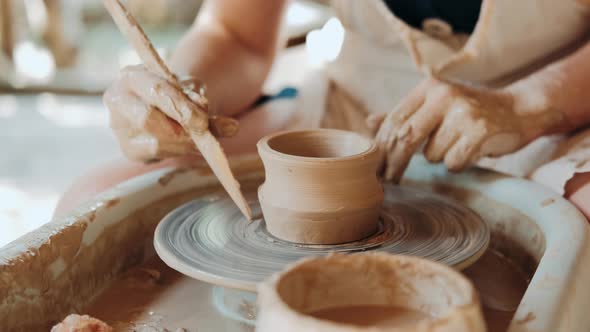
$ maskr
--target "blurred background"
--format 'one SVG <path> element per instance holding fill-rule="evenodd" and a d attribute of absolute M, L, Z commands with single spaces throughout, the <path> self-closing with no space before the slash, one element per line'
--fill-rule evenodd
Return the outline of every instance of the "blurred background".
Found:
<path fill-rule="evenodd" d="M 0 247 L 21 235 L 36 228 L 50 220 L 57 201 L 73 180 L 96 166 L 123 157 L 108 126 L 108 114 L 101 101 L 101 94 L 124 66 L 139 63 L 139 59 L 120 34 L 99 0 L 0 0 Z M 193 21 L 201 5 L 202 0 L 126 0 L 126 5 L 138 20 L 163 56 L 168 55 L 180 37 Z M 275 80 L 276 89 L 282 84 L 296 84 L 301 78 L 301 69 L 287 65 L 304 52 L 306 36 L 309 32 L 321 28 L 331 16 L 325 1 L 291 1 L 285 26 L 289 47 L 279 59 L 273 73 L 287 80 Z"/>

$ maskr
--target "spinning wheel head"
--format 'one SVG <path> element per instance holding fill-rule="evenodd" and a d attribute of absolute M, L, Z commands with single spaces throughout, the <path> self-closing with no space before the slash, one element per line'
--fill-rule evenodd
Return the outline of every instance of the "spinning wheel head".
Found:
<path fill-rule="evenodd" d="M 385 185 L 385 198 L 381 212 L 378 230 L 371 235 L 358 241 L 335 245 L 306 245 L 284 241 L 273 236 L 267 231 L 263 218 L 248 223 L 229 198 L 203 198 L 187 203 L 168 214 L 157 227 L 154 240 L 156 250 L 164 262 L 173 268 L 191 277 L 222 286 L 251 291 L 256 291 L 257 284 L 274 273 L 280 271 L 287 265 L 304 257 L 328 254 L 334 252 L 350 253 L 373 250 L 391 253 L 417 256 L 440 262 L 461 270 L 478 259 L 488 246 L 490 235 L 488 226 L 476 213 L 457 203 L 439 195 L 410 188 Z M 248 192 L 246 196 L 254 210 L 254 215 L 261 215 L 255 192 Z"/>

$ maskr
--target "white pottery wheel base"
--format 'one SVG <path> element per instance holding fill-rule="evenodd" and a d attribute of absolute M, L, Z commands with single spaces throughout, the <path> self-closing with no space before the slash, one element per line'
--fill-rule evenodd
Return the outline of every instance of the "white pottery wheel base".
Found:
<path fill-rule="evenodd" d="M 462 269 L 470 265 L 482 255 L 488 246 L 490 235 L 488 226 L 478 215 L 467 208 L 438 194 L 411 188 L 386 185 L 379 230 L 375 234 L 359 241 L 336 245 L 306 245 L 288 242 L 274 237 L 266 230 L 262 218 L 249 223 L 245 220 L 237 208 L 229 199 L 207 198 L 194 200 L 172 211 L 160 223 L 155 231 L 154 243 L 157 253 L 167 265 L 188 276 L 217 285 L 255 292 L 257 284 L 289 264 L 307 256 L 327 254 L 331 252 L 356 252 L 372 250 L 423 257 Z M 255 214 L 261 212 L 254 193 L 250 192 L 246 194 Z"/>
<path fill-rule="evenodd" d="M 478 213 L 485 221 L 492 233 L 489 248 L 481 258 L 463 271 L 474 283 L 481 297 L 489 332 L 523 332 L 527 331 L 556 332 L 584 331 L 590 321 L 584 309 L 588 307 L 588 265 L 579 263 L 588 257 L 588 227 L 582 215 L 567 201 L 539 185 L 527 181 L 471 169 L 463 174 L 448 174 L 443 166 L 431 166 L 421 158 L 414 160 L 408 171 L 405 185 L 450 197 Z M 151 280 L 154 275 L 161 276 L 154 282 L 131 282 L 123 276 L 97 298 L 84 312 L 115 326 L 139 327 L 150 326 L 173 331 L 181 327 L 190 332 L 199 331 L 252 332 L 256 311 L 253 293 L 217 286 L 184 276 L 157 259 L 132 269 Z M 96 216 L 97 221 L 104 220 L 110 224 L 145 205 L 151 208 L 132 221 L 138 223 L 148 221 L 153 217 L 153 208 L 164 204 L 157 199 L 183 197 L 190 191 L 195 198 L 206 199 L 203 195 L 208 195 L 210 203 L 219 199 L 211 196 L 221 192 L 219 188 L 207 189 L 216 179 L 212 176 L 205 178 L 202 172 L 190 172 L 168 169 L 147 174 L 106 197 L 111 199 L 125 195 L 115 209 L 124 207 L 128 210 L 109 210 Z M 245 168 L 241 183 L 253 191 L 263 173 L 252 173 L 259 168 Z M 221 239 L 228 242 L 227 235 Z"/>

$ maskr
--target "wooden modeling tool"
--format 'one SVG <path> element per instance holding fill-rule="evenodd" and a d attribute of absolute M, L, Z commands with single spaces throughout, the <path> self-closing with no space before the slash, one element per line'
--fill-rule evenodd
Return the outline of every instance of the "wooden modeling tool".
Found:
<path fill-rule="evenodd" d="M 215 130 L 219 136 L 232 136 L 237 130 L 237 120 L 225 117 L 210 117 L 205 110 L 207 104 L 202 100 L 188 96 L 202 111 L 186 114 L 181 114 L 182 126 L 190 135 L 195 144 L 229 195 L 249 221 L 252 217 L 251 210 L 242 193 L 239 184 L 232 173 L 227 159 L 218 141 L 212 134 L 210 129 Z M 152 72 L 162 77 L 182 91 L 182 87 L 176 76 L 167 67 L 140 26 L 119 0 L 103 0 L 106 7 L 121 32 L 132 45 L 147 69 Z"/>

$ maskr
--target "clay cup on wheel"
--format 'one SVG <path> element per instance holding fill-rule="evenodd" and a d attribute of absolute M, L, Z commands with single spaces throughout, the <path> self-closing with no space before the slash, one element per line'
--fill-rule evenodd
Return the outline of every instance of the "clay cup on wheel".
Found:
<path fill-rule="evenodd" d="M 258 151 L 264 165 L 266 179 L 259 189 L 258 194 L 267 229 L 273 235 L 286 241 L 309 244 L 335 244 L 359 240 L 372 234 L 377 229 L 379 212 L 383 199 L 383 189 L 377 177 L 378 151 L 372 140 L 352 132 L 328 129 L 279 132 L 261 139 L 257 145 Z"/>

